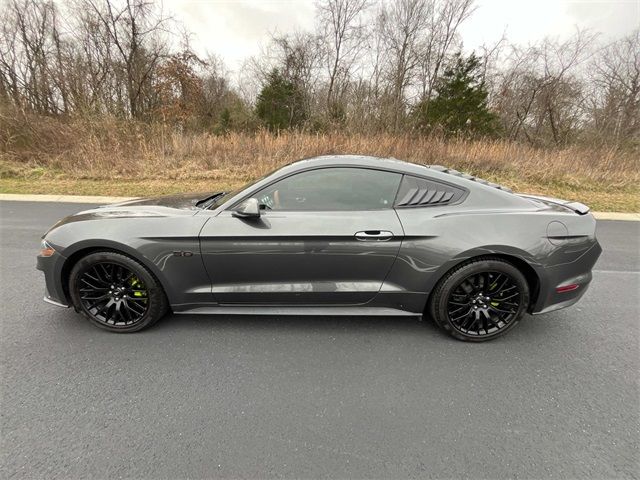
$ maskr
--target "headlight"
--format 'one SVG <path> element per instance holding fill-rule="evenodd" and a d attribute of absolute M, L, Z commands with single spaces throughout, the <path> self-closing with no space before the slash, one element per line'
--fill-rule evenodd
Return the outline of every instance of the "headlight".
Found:
<path fill-rule="evenodd" d="M 45 240 L 43 239 L 41 242 L 40 250 L 40 254 L 39 255 L 43 257 L 51 257 L 55 252 L 54 248 Z"/>

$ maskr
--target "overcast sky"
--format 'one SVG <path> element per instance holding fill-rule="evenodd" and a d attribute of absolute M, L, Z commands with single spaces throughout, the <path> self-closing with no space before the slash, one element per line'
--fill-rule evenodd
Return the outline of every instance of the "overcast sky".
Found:
<path fill-rule="evenodd" d="M 476 0 L 477 9 L 461 30 L 465 48 L 469 50 L 484 43 L 489 44 L 498 40 L 505 31 L 509 40 L 515 43 L 526 43 L 548 36 L 564 37 L 574 32 L 576 27 L 593 29 L 608 37 L 619 37 L 640 26 L 640 0 Z M 200 54 L 208 52 L 220 55 L 231 70 L 237 70 L 244 59 L 259 52 L 260 45 L 266 43 L 270 32 L 286 33 L 296 30 L 312 30 L 315 20 L 314 0 L 164 0 L 165 11 L 182 23 L 193 33 L 192 44 Z"/>

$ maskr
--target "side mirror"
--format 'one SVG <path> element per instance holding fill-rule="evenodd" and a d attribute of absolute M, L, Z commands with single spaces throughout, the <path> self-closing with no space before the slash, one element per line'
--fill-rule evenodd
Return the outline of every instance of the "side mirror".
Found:
<path fill-rule="evenodd" d="M 232 216 L 239 218 L 259 218 L 261 214 L 260 213 L 260 206 L 258 200 L 255 198 L 249 198 L 239 205 L 237 209 L 232 212 Z"/>

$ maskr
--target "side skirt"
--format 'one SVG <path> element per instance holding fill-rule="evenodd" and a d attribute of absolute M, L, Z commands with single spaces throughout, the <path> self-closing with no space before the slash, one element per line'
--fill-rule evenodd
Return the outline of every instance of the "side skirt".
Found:
<path fill-rule="evenodd" d="M 355 306 L 345 307 L 339 306 L 317 307 L 312 307 L 296 306 L 292 307 L 274 306 L 201 306 L 173 312 L 177 314 L 196 314 L 211 315 L 215 314 L 236 315 L 241 315 L 302 316 L 306 315 L 323 316 L 388 316 L 421 317 L 421 314 L 388 307 L 361 307 Z"/>

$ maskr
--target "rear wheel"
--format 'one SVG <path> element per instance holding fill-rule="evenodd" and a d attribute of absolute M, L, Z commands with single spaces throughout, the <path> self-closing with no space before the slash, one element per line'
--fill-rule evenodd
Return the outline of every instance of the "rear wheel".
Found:
<path fill-rule="evenodd" d="M 166 313 L 168 302 L 160 284 L 146 267 L 127 256 L 113 252 L 97 252 L 85 256 L 76 263 L 70 273 L 69 289 L 75 307 L 96 326 L 114 332 L 123 333 L 139 331 L 154 324 Z"/>
<path fill-rule="evenodd" d="M 529 289 L 525 277 L 515 266 L 503 260 L 494 258 L 470 260 L 448 272 L 436 287 L 430 301 L 430 313 L 438 325 L 455 338 L 462 340 L 479 342 L 489 340 L 505 334 L 517 324 L 524 314 L 529 302 Z"/>

